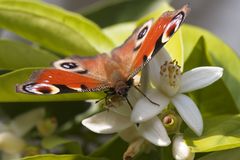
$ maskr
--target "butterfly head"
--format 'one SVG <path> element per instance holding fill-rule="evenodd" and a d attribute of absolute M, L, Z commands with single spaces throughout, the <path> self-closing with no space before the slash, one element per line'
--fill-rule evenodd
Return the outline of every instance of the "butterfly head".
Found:
<path fill-rule="evenodd" d="M 119 81 L 116 83 L 115 90 L 116 94 L 121 96 L 126 97 L 128 93 L 128 91 L 130 87 L 130 86 L 123 82 L 124 81 Z"/>
<path fill-rule="evenodd" d="M 127 82 L 123 81 L 117 81 L 114 88 L 116 94 L 121 96 L 123 97 L 127 97 L 129 89 L 130 89 L 133 84 L 133 79 L 129 79 Z"/>

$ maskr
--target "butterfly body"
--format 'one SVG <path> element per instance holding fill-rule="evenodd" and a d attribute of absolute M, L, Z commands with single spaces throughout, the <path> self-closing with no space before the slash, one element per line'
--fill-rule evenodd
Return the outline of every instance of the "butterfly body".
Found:
<path fill-rule="evenodd" d="M 148 21 L 134 31 L 132 35 L 120 46 L 112 50 L 110 54 L 103 53 L 93 57 L 86 57 L 74 56 L 59 60 L 54 62 L 52 68 L 37 71 L 33 73 L 29 81 L 23 84 L 17 86 L 17 91 L 20 92 L 34 94 L 58 94 L 63 93 L 86 92 L 104 91 L 110 95 L 119 95 L 123 97 L 126 97 L 129 90 L 133 84 L 134 77 L 151 59 L 163 46 L 177 30 L 189 11 L 189 7 L 185 4 L 181 9 L 174 11 L 164 13 L 154 24 L 152 19 Z"/>

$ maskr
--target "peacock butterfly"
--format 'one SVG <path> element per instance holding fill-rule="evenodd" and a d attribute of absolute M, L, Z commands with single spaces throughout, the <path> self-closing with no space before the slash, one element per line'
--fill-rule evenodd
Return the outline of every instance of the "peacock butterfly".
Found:
<path fill-rule="evenodd" d="M 166 11 L 154 24 L 152 19 L 144 23 L 141 27 L 137 28 L 127 40 L 120 46 L 112 50 L 110 54 L 103 53 L 92 57 L 87 57 L 73 56 L 53 62 L 53 67 L 34 72 L 29 81 L 23 84 L 17 85 L 17 92 L 33 94 L 59 94 L 64 93 L 85 92 L 106 91 L 107 95 L 118 95 L 127 98 L 128 91 L 133 84 L 133 78 L 151 59 L 164 45 L 178 29 L 188 13 L 190 9 L 187 4 L 180 9 L 175 11 Z"/>

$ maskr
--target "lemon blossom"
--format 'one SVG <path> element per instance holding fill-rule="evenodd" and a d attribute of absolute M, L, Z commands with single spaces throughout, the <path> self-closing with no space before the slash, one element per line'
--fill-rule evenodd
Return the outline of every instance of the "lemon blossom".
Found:
<path fill-rule="evenodd" d="M 114 100 L 114 98 L 111 102 L 111 106 L 108 106 L 109 110 L 103 111 L 83 120 L 82 123 L 87 128 L 96 133 L 104 134 L 119 133 L 122 138 L 127 142 L 131 143 L 137 139 L 141 138 L 145 139 L 153 144 L 160 146 L 166 146 L 170 144 L 170 140 L 164 127 L 162 123 L 159 118 L 155 116 L 148 120 L 144 122 L 138 123 L 139 124 L 134 123 L 130 120 L 131 110 L 127 102 L 123 100 Z M 129 99 L 132 105 L 138 99 L 137 93 L 131 93 L 136 91 L 132 88 L 129 92 Z"/>
<path fill-rule="evenodd" d="M 149 89 L 145 93 L 148 98 L 157 103 L 159 103 L 160 106 L 151 103 L 146 99 L 142 98 L 138 100 L 135 106 L 132 111 L 131 120 L 136 123 L 140 123 L 148 120 L 154 117 L 160 113 L 170 102 L 173 104 L 180 115 L 185 122 L 196 134 L 200 136 L 203 130 L 203 122 L 202 117 L 198 108 L 192 99 L 191 99 L 186 95 L 184 93 L 199 89 L 207 86 L 211 84 L 217 80 L 222 77 L 223 69 L 219 67 L 201 67 L 195 68 L 182 74 L 179 66 L 176 61 L 172 61 L 170 57 L 165 50 L 161 50 L 154 58 L 149 64 L 149 76 L 151 81 L 155 88 Z"/>
<path fill-rule="evenodd" d="M 16 160 L 20 159 L 21 153 L 26 145 L 25 141 L 22 137 L 28 132 L 35 126 L 36 126 L 39 121 L 45 116 L 45 111 L 43 108 L 39 108 L 33 110 L 26 113 L 24 113 L 11 120 L 9 124 L 4 123 L 0 122 L 0 149 L 2 152 L 2 160 Z"/>

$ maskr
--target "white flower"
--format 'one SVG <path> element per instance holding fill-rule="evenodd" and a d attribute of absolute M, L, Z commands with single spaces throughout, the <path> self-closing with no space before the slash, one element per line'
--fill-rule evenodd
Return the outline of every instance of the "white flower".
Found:
<path fill-rule="evenodd" d="M 176 61 L 172 61 L 168 54 L 167 54 L 165 50 L 161 50 L 154 58 L 149 64 L 149 73 L 150 79 L 152 83 L 156 88 L 150 89 L 145 93 L 148 98 L 155 102 L 159 104 L 160 106 L 151 103 L 145 98 L 139 99 L 134 108 L 131 117 L 131 121 L 137 123 L 145 121 L 157 115 L 171 102 L 175 107 L 182 118 L 185 122 L 197 135 L 201 136 L 203 129 L 203 121 L 200 113 L 195 103 L 187 96 L 182 93 L 184 93 L 199 89 L 207 86 L 211 84 L 217 80 L 222 77 L 223 69 L 219 67 L 201 67 L 195 68 L 182 74 L 178 65 Z"/>
<path fill-rule="evenodd" d="M 92 131 L 96 133 L 104 134 L 119 133 L 121 137 L 125 140 L 130 143 L 134 141 L 138 138 L 142 137 L 147 140 L 153 144 L 160 146 L 166 146 L 170 144 L 170 140 L 165 129 L 163 125 L 158 117 L 154 117 L 144 122 L 142 122 L 138 124 L 133 123 L 130 119 L 131 111 L 129 105 L 124 101 L 122 100 L 112 101 L 113 106 L 108 109 L 110 110 L 103 111 L 83 120 L 82 123 L 83 125 Z M 134 94 L 129 94 L 129 99 L 133 102 L 132 98 Z"/>
<path fill-rule="evenodd" d="M 8 124 L 2 123 L 0 121 L 0 150 L 3 151 L 2 158 L 4 160 L 12 160 L 19 159 L 22 152 L 25 146 L 26 145 L 24 140 L 22 137 L 34 127 L 43 118 L 45 114 L 45 110 L 42 108 L 38 108 L 18 116 L 14 119 Z"/>
<path fill-rule="evenodd" d="M 193 160 L 195 155 L 196 154 L 192 153 L 189 147 L 185 142 L 183 138 L 183 135 L 181 134 L 177 134 L 174 138 L 172 148 L 172 152 L 173 156 L 175 159 L 176 160 Z"/>

